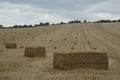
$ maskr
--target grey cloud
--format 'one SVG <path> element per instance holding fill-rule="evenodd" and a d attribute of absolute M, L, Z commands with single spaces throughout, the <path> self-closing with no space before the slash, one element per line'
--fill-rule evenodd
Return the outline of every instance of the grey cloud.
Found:
<path fill-rule="evenodd" d="M 100 3 L 98 2 L 102 2 L 105 0 L 93 0 L 95 1 L 91 0 L 0 0 L 2 1 L 6 1 L 14 3 L 29 4 L 43 8 L 47 9 L 51 9 L 64 10 L 74 10 L 72 11 L 77 10 L 79 9 L 80 10 L 87 8 L 92 5 L 95 4 Z"/>
<path fill-rule="evenodd" d="M 120 5 L 120 0 L 0 0 L 0 18 L 4 20 L 0 20 L 1 23 L 0 24 L 10 25 L 19 24 L 30 24 L 39 23 L 41 21 L 48 21 L 52 23 L 55 22 L 67 21 L 75 19 L 79 19 L 82 20 L 86 19 L 92 21 L 90 20 L 108 19 L 116 19 L 120 18 L 120 11 L 119 9 Z"/>

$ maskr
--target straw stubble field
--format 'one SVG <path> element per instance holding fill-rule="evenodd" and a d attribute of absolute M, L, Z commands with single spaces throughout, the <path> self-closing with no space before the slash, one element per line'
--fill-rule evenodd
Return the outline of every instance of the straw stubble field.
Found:
<path fill-rule="evenodd" d="M 105 23 L 101 24 L 95 23 L 87 23 L 83 24 L 79 24 L 59 25 L 49 26 L 44 27 L 30 28 L 4 29 L 0 29 L 0 80 L 119 80 L 120 78 L 120 27 L 120 23 Z M 64 71 L 60 71 L 53 68 L 53 56 L 54 52 L 107 52 L 107 54 L 109 61 L 109 69 L 107 70 L 83 69 L 80 68 L 80 69 Z M 24 50 L 26 46 L 30 46 L 37 47 L 42 46 L 46 47 L 46 57 L 25 57 L 24 54 Z M 5 43 L 16 43 L 18 48 L 14 49 L 9 49 L 5 48 Z"/>

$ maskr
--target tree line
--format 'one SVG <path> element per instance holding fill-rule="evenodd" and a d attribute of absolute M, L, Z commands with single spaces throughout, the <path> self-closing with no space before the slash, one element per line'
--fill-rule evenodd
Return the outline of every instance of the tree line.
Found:
<path fill-rule="evenodd" d="M 54 24 L 55 23 L 51 24 L 48 22 L 42 23 L 42 22 L 38 24 L 32 25 L 16 25 L 8 27 L 9 28 L 23 28 L 36 27 L 44 26 L 53 25 L 57 25 L 68 24 L 81 23 L 90 23 L 86 21 L 88 20 L 84 20 L 83 22 L 80 20 L 72 20 L 68 22 L 67 23 L 63 22 L 58 23 Z M 103 23 L 116 22 L 120 22 L 120 18 L 119 20 L 101 20 L 90 22 L 93 23 Z M 0 28 L 6 28 L 2 25 L 0 25 Z"/>

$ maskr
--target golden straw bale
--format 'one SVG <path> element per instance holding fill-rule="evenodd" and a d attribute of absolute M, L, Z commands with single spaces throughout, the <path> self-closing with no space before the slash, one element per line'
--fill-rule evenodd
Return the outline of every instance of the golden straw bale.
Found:
<path fill-rule="evenodd" d="M 26 47 L 25 50 L 24 55 L 27 57 L 41 57 L 46 56 L 46 51 L 45 47 Z"/>
<path fill-rule="evenodd" d="M 53 65 L 55 69 L 60 70 L 71 70 L 81 68 L 90 69 L 90 68 L 94 69 L 103 70 L 108 70 L 108 64 L 109 66 L 108 62 L 107 53 L 95 52 L 83 52 L 79 53 L 54 53 L 54 63 Z"/>
<path fill-rule="evenodd" d="M 17 48 L 17 44 L 15 43 L 6 43 L 6 46 L 5 47 L 9 49 L 16 49 Z"/>

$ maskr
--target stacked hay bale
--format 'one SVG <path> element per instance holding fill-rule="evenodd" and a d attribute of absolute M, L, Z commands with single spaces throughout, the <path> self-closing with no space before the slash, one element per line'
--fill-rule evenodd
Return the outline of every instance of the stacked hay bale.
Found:
<path fill-rule="evenodd" d="M 106 53 L 96 52 L 84 52 L 80 53 L 54 53 L 54 68 L 60 70 L 69 70 L 81 68 L 85 68 L 86 69 L 91 68 L 101 70 L 107 70 L 108 68 L 108 60 L 107 55 Z"/>
<path fill-rule="evenodd" d="M 9 49 L 16 49 L 17 48 L 17 44 L 15 43 L 6 43 L 6 46 L 5 47 Z"/>
<path fill-rule="evenodd" d="M 27 57 L 42 57 L 46 56 L 46 51 L 45 47 L 26 47 L 25 50 L 24 55 Z"/>

